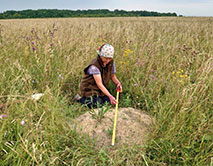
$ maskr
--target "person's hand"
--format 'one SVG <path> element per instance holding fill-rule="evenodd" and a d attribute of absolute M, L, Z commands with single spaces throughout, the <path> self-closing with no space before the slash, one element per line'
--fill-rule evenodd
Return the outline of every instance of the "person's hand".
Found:
<path fill-rule="evenodd" d="M 116 103 L 117 105 L 117 102 L 115 98 L 111 95 L 109 97 L 111 104 L 115 105 Z"/>
<path fill-rule="evenodd" d="M 116 90 L 119 90 L 117 91 L 122 92 L 122 86 L 120 82 L 118 83 L 117 84 Z"/>

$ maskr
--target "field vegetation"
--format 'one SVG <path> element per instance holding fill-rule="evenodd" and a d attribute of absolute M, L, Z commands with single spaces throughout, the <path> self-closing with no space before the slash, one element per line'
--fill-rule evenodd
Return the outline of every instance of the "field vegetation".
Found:
<path fill-rule="evenodd" d="M 213 102 L 213 18 L 173 17 L 154 17 L 139 18 L 80 18 L 0 20 L 0 144 L 0 166 L 13 165 L 110 165 L 122 166 L 137 165 L 151 166 L 178 165 L 193 165 L 206 166 L 213 163 L 212 124 Z M 145 145 L 130 147 L 126 145 L 115 148 L 110 147 L 101 149 L 96 148 L 95 140 L 91 140 L 88 136 L 77 132 L 69 127 L 73 119 L 89 110 L 72 101 L 79 89 L 79 84 L 82 77 L 84 68 L 92 58 L 97 56 L 96 49 L 104 43 L 108 43 L 113 45 L 115 49 L 115 60 L 117 75 L 123 86 L 123 93 L 120 98 L 119 107 L 131 107 L 139 109 L 154 117 L 156 121 Z M 38 100 L 32 98 L 32 94 L 44 93 L 42 97 Z M 115 97 L 115 85 L 110 84 L 110 90 Z"/>

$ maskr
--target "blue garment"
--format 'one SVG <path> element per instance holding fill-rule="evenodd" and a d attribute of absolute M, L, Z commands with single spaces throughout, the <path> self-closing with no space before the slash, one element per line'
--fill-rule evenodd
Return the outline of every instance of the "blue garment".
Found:
<path fill-rule="evenodd" d="M 94 95 L 96 96 L 87 97 L 83 97 L 79 100 L 76 101 L 82 104 L 86 104 L 89 108 L 97 108 L 98 104 L 98 102 L 101 106 L 105 104 L 106 103 L 111 103 L 109 97 L 105 95 L 106 96 L 100 96 Z"/>

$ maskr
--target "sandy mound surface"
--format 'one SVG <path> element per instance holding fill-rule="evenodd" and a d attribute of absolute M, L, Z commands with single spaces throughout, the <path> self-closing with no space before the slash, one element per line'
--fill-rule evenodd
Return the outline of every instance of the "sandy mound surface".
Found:
<path fill-rule="evenodd" d="M 145 141 L 146 137 L 149 132 L 150 131 L 153 120 L 150 116 L 140 110 L 138 110 L 131 108 L 118 108 L 118 114 L 116 130 L 116 134 L 115 145 L 120 145 L 125 144 L 132 145 L 136 144 L 137 145 L 141 145 Z M 104 118 L 101 119 L 101 121 L 95 118 L 88 112 L 80 116 L 76 119 L 75 119 L 77 130 L 77 132 L 81 132 L 89 135 L 92 139 L 96 139 L 98 147 L 109 146 L 111 145 L 114 120 L 115 108 L 109 110 L 104 114 Z M 96 114 L 102 109 L 95 109 Z"/>

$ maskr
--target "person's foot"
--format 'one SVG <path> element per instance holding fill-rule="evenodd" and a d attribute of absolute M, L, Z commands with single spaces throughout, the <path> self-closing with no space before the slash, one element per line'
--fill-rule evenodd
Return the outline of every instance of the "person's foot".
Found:
<path fill-rule="evenodd" d="M 81 97 L 78 93 L 74 98 L 73 100 L 75 101 L 79 101 L 81 98 Z"/>

